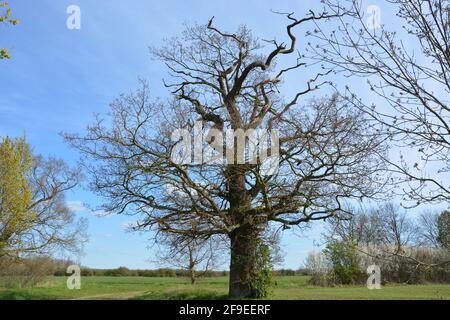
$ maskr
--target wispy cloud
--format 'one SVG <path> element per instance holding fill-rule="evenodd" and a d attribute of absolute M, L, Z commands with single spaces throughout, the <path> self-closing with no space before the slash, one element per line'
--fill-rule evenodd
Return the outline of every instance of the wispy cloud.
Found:
<path fill-rule="evenodd" d="M 67 205 L 70 210 L 77 213 L 81 212 L 85 213 L 86 212 L 90 212 L 91 210 L 86 207 L 82 201 L 66 201 Z"/>
<path fill-rule="evenodd" d="M 104 210 L 92 210 L 85 205 L 82 201 L 76 200 L 74 201 L 67 201 L 66 203 L 69 209 L 74 212 L 77 213 L 89 213 L 95 216 L 100 217 L 106 216 L 110 213 Z"/>

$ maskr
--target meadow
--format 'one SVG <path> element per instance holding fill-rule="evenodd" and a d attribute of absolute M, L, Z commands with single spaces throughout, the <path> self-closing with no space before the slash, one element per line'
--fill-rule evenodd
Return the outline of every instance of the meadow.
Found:
<path fill-rule="evenodd" d="M 226 299 L 228 284 L 228 277 L 219 277 L 200 279 L 197 284 L 191 285 L 187 278 L 163 277 L 95 277 L 82 277 L 81 290 L 69 290 L 66 286 L 66 277 L 50 277 L 45 281 L 32 288 L 0 288 L 0 300 L 30 299 L 35 300 L 72 299 L 83 300 L 136 299 L 140 300 L 179 299 L 191 299 L 195 300 L 202 299 Z M 275 278 L 269 299 L 304 300 L 314 300 L 318 299 L 333 300 L 406 300 L 442 299 L 450 300 L 450 285 L 387 285 L 379 290 L 370 290 L 362 286 L 317 287 L 309 285 L 307 276 L 283 276 Z"/>

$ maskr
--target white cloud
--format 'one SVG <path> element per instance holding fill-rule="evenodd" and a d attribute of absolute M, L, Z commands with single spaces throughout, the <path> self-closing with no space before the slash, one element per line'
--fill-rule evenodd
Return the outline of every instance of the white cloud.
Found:
<path fill-rule="evenodd" d="M 110 212 L 103 210 L 97 210 L 93 211 L 90 211 L 94 216 L 99 217 L 104 217 L 110 214 Z"/>
<path fill-rule="evenodd" d="M 87 207 L 82 201 L 76 200 L 74 201 L 67 201 L 66 203 L 69 209 L 74 212 L 79 213 L 89 213 L 93 215 L 98 217 L 102 217 L 106 216 L 110 213 L 104 210 L 92 210 Z"/>
<path fill-rule="evenodd" d="M 67 201 L 67 205 L 70 210 L 76 212 L 90 212 L 90 210 L 84 205 L 82 201 Z"/>

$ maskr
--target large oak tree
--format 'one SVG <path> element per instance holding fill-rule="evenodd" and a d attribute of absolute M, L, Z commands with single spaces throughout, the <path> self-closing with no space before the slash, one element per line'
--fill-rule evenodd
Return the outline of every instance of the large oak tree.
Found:
<path fill-rule="evenodd" d="M 326 12 L 316 14 L 312 12 L 304 18 L 298 19 L 292 14 L 285 14 L 289 22 L 287 26 L 287 43 L 272 41 L 264 42 L 253 36 L 248 27 L 242 26 L 234 33 L 228 33 L 217 28 L 211 19 L 208 24 L 188 27 L 181 36 L 169 39 L 163 47 L 151 50 L 155 57 L 165 63 L 172 78 L 166 84 L 174 98 L 169 102 L 151 101 L 146 82 L 138 91 L 118 97 L 111 105 L 110 126 L 100 116 L 84 135 L 66 135 L 66 139 L 84 155 L 83 162 L 90 174 L 92 189 L 105 198 L 103 209 L 111 213 L 140 214 L 138 230 L 155 230 L 181 235 L 195 234 L 198 238 L 208 239 L 227 235 L 231 244 L 229 297 L 260 297 L 263 291 L 258 287 L 259 275 L 258 264 L 263 232 L 273 223 L 284 229 L 333 216 L 343 210 L 342 203 L 345 199 L 370 197 L 379 191 L 380 181 L 378 174 L 383 166 L 378 157 L 384 151 L 384 147 L 365 120 L 363 113 L 353 109 L 337 95 L 319 99 L 303 99 L 308 94 L 325 84 L 322 73 L 302 78 L 301 70 L 306 66 L 297 52 L 297 40 L 294 30 L 312 21 L 327 20 L 345 14 L 336 6 Z M 172 151 L 183 141 L 171 139 L 173 131 L 182 128 L 191 128 L 197 120 L 201 120 L 207 136 L 202 146 L 204 150 L 218 150 L 224 145 L 208 136 L 211 129 L 222 130 L 256 129 L 279 130 L 279 168 L 277 172 L 267 173 L 260 162 L 239 164 L 227 161 L 179 163 L 171 158 Z M 286 74 L 297 71 L 301 80 L 291 85 L 300 87 L 294 96 L 285 98 L 281 93 Z M 284 60 L 292 66 L 277 67 L 276 62 Z"/>

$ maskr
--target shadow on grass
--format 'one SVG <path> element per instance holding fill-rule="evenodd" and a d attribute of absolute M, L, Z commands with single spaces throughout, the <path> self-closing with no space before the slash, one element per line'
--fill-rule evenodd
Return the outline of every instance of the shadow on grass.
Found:
<path fill-rule="evenodd" d="M 0 300 L 52 300 L 57 298 L 56 296 L 39 293 L 33 293 L 25 291 L 19 290 L 21 291 L 11 290 L 7 290 L 3 291 L 0 291 Z"/>
<path fill-rule="evenodd" d="M 228 298 L 227 294 L 220 293 L 213 291 L 206 291 L 208 290 L 203 291 L 199 290 L 193 291 L 186 291 L 170 291 L 148 292 L 143 295 L 132 298 L 132 300 L 224 300 Z"/>

